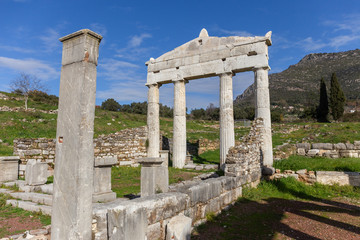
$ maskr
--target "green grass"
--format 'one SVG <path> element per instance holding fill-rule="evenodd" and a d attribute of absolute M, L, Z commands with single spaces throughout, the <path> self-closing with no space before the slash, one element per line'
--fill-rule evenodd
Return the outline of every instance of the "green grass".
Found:
<path fill-rule="evenodd" d="M 19 220 L 24 222 L 40 220 L 41 224 L 45 226 L 50 224 L 51 222 L 51 216 L 45 215 L 39 212 L 34 212 L 26 211 L 22 209 L 17 207 L 13 207 L 9 205 L 6 205 L 6 200 L 10 199 L 10 195 L 0 193 L 0 221 L 4 221 L 0 224 L 0 238 L 10 235 L 11 235 L 23 232 L 30 229 L 24 229 L 17 231 L 9 231 L 10 226 L 6 224 L 6 219 L 14 218 L 16 217 L 20 218 Z"/>
<path fill-rule="evenodd" d="M 112 190 L 117 194 L 117 197 L 123 197 L 127 195 L 132 194 L 137 195 L 140 191 L 141 167 L 131 167 L 124 166 L 120 167 L 113 167 L 111 175 L 112 186 Z M 183 169 L 177 169 L 169 166 L 169 184 L 171 184 L 190 179 L 197 175 L 210 171 L 211 170 L 205 171 L 199 171 Z"/>
<path fill-rule="evenodd" d="M 311 158 L 302 156 L 292 155 L 288 159 L 284 159 L 279 161 L 275 161 L 273 166 L 281 170 L 292 170 L 297 171 L 295 170 L 305 169 L 315 171 L 341 171 L 360 172 L 360 158 L 342 158 L 334 159 L 321 157 L 317 157 Z"/>
<path fill-rule="evenodd" d="M 240 201 L 256 201 L 270 198 L 293 199 L 311 200 L 318 199 L 329 199 L 337 197 L 360 198 L 360 188 L 351 186 L 328 185 L 324 185 L 317 183 L 313 185 L 308 185 L 295 179 L 290 177 L 272 181 L 263 181 L 259 184 L 257 188 L 243 188 L 243 195 Z"/>
<path fill-rule="evenodd" d="M 205 164 L 219 164 L 220 158 L 220 151 L 218 148 L 217 150 L 211 151 L 207 151 L 199 155 L 197 155 L 193 156 L 193 159 L 194 163 Z"/>

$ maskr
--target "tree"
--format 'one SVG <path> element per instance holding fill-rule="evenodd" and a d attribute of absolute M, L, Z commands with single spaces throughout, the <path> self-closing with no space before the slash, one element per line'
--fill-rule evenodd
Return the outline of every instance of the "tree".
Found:
<path fill-rule="evenodd" d="M 45 87 L 41 84 L 40 80 L 34 75 L 32 75 L 24 73 L 20 73 L 20 76 L 19 76 L 11 82 L 11 86 L 10 86 L 13 91 L 13 92 L 18 93 L 24 96 L 25 108 L 26 111 L 28 108 L 28 103 L 29 93 L 32 91 L 45 91 Z"/>
<path fill-rule="evenodd" d="M 328 99 L 326 85 L 324 79 L 325 78 L 321 78 L 320 83 L 320 96 L 319 105 L 317 109 L 317 121 L 320 122 L 328 122 L 328 116 L 329 112 Z"/>
<path fill-rule="evenodd" d="M 338 81 L 335 73 L 333 73 L 331 78 L 330 97 L 330 101 L 331 113 L 333 117 L 334 120 L 336 120 L 340 119 L 343 115 L 344 111 L 344 107 L 346 99 L 344 94 Z"/>
<path fill-rule="evenodd" d="M 119 111 L 120 107 L 121 107 L 119 103 L 117 102 L 112 98 L 105 100 L 101 105 L 101 109 L 107 110 L 110 111 Z"/>

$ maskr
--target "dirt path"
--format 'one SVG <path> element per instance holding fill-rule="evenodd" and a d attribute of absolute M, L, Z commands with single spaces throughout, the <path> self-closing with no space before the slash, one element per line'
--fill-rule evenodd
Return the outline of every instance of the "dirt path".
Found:
<path fill-rule="evenodd" d="M 213 221 L 199 227 L 197 232 L 193 233 L 192 239 L 278 239 L 296 239 L 317 240 L 321 239 L 328 240 L 333 239 L 360 240 L 360 204 L 350 203 L 347 199 L 327 200 L 310 201 L 290 200 L 273 198 L 261 201 L 251 201 L 238 203 L 228 211 L 221 214 Z"/>

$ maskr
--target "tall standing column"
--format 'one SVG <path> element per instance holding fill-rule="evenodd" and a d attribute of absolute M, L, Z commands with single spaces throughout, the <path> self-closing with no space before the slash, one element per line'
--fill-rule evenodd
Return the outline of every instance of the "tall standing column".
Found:
<path fill-rule="evenodd" d="M 54 181 L 54 188 L 52 210 L 52 239 L 56 240 L 71 239 L 91 239 L 92 227 L 92 203 L 93 185 L 94 151 L 93 141 L 95 106 L 96 80 L 96 69 L 98 57 L 99 44 L 102 38 L 101 36 L 87 29 L 84 29 L 59 39 L 63 44 L 62 63 L 60 83 L 59 102 L 59 109 L 57 121 L 56 146 L 56 151 Z"/>
<path fill-rule="evenodd" d="M 148 137 L 148 143 L 149 143 L 147 151 L 147 156 L 152 158 L 154 157 L 155 158 L 159 157 L 160 145 L 160 134 L 159 111 L 159 89 L 160 85 L 156 84 L 152 84 L 147 86 L 149 87 L 148 94 L 148 104 L 147 115 Z"/>
<path fill-rule="evenodd" d="M 256 103 L 255 118 L 263 118 L 265 131 L 264 136 L 264 145 L 262 150 L 263 154 L 263 166 L 272 166 L 273 164 L 272 138 L 271 127 L 270 99 L 269 93 L 268 68 L 254 68 L 255 78 L 255 85 Z"/>
<path fill-rule="evenodd" d="M 185 80 L 179 80 L 174 82 L 174 108 L 173 131 L 173 166 L 177 168 L 183 168 L 185 164 L 186 154 L 186 105 L 185 84 Z"/>
<path fill-rule="evenodd" d="M 224 73 L 220 75 L 220 135 L 220 169 L 224 169 L 226 158 L 229 148 L 235 146 L 234 125 L 233 102 L 233 90 L 232 73 Z"/>

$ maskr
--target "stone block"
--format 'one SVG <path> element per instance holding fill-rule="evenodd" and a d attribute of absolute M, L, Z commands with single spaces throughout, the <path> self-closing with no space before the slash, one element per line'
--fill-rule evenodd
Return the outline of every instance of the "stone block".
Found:
<path fill-rule="evenodd" d="M 146 232 L 148 224 L 147 219 L 146 209 L 140 206 L 134 205 L 131 207 L 121 205 L 117 207 L 108 211 L 108 236 L 110 240 L 126 239 L 137 240 L 144 240 L 146 236 Z"/>
<path fill-rule="evenodd" d="M 297 155 L 304 156 L 306 155 L 306 152 L 304 148 L 297 148 Z"/>
<path fill-rule="evenodd" d="M 307 156 L 311 157 L 318 156 L 320 151 L 319 149 L 311 149 L 307 152 Z"/>
<path fill-rule="evenodd" d="M 163 239 L 162 235 L 163 234 L 161 233 L 165 231 L 162 231 L 160 222 L 157 222 L 157 223 L 150 225 L 147 228 L 146 236 L 148 240 L 152 240 L 152 239 L 156 240 L 159 239 Z"/>
<path fill-rule="evenodd" d="M 306 150 L 304 151 L 308 151 L 311 147 L 310 143 L 297 143 L 296 146 L 296 148 L 302 148 Z"/>
<path fill-rule="evenodd" d="M 328 150 L 332 150 L 333 148 L 333 144 L 329 143 L 313 143 L 312 146 L 313 149 L 319 149 Z"/>
<path fill-rule="evenodd" d="M 141 196 L 143 197 L 153 195 L 157 193 L 163 193 L 168 191 L 169 182 L 168 171 L 168 167 L 162 166 L 163 160 L 162 158 L 143 158 L 138 162 L 142 164 L 141 173 Z"/>
<path fill-rule="evenodd" d="M 316 181 L 322 184 L 333 185 L 333 184 L 344 185 L 360 186 L 360 173 L 356 172 L 346 172 L 326 171 L 317 171 L 316 174 Z"/>
<path fill-rule="evenodd" d="M 349 143 L 345 143 L 347 151 L 348 150 L 354 150 L 355 148 L 354 144 Z"/>
<path fill-rule="evenodd" d="M 9 181 L 13 181 L 18 179 L 19 169 L 19 157 L 17 156 L 11 156 L 7 157 L 0 157 L 0 183 L 2 182 Z"/>
<path fill-rule="evenodd" d="M 346 150 L 347 149 L 345 144 L 343 143 L 336 143 L 338 144 L 334 144 L 334 149 L 337 150 Z"/>
<path fill-rule="evenodd" d="M 178 215 L 180 216 L 173 217 L 169 222 L 166 227 L 166 240 L 190 240 L 191 234 L 192 219 L 188 217 L 182 215 Z"/>
<path fill-rule="evenodd" d="M 190 197 L 191 205 L 192 206 L 200 202 L 204 203 L 213 198 L 217 197 L 221 194 L 222 190 L 222 187 L 221 180 L 213 179 L 208 179 L 197 185 L 191 186 L 186 192 L 189 196 Z"/>
<path fill-rule="evenodd" d="M 94 165 L 95 167 L 99 167 L 102 166 L 100 167 L 108 166 L 110 167 L 117 164 L 117 158 L 113 156 L 107 156 L 105 157 L 96 157 L 94 161 Z"/>
<path fill-rule="evenodd" d="M 25 180 L 26 184 L 32 186 L 45 184 L 47 182 L 48 172 L 48 167 L 47 163 L 39 162 L 33 159 L 32 159 L 28 161 L 26 165 Z"/>
<path fill-rule="evenodd" d="M 358 158 L 359 156 L 359 154 L 357 150 L 340 150 L 339 153 L 340 157 Z"/>

